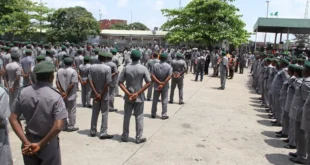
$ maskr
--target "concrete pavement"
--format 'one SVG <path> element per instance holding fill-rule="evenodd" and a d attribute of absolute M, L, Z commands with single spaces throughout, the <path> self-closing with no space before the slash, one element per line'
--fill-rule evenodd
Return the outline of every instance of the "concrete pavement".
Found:
<path fill-rule="evenodd" d="M 247 165 L 251 164 L 260 165 L 270 164 L 281 165 L 290 165 L 287 154 L 292 151 L 283 148 L 284 144 L 280 139 L 276 139 L 274 132 L 282 129 L 278 127 L 272 127 L 264 110 L 259 107 L 258 97 L 251 88 L 251 79 L 246 69 L 244 75 L 236 74 L 234 80 L 227 80 L 226 91 L 217 90 L 220 84 L 220 78 L 205 77 L 203 82 L 194 82 L 194 77 L 191 73 L 185 76 L 185 82 L 184 97 L 185 105 L 181 106 L 177 104 L 168 104 L 168 110 L 169 120 L 164 121 L 160 119 L 159 115 L 157 119 L 151 119 L 151 102 L 145 102 L 144 134 L 148 141 L 143 144 L 135 145 L 135 122 L 134 117 L 131 118 L 130 135 L 129 143 L 121 143 L 120 136 L 122 132 L 124 102 L 122 98 L 116 98 L 115 106 L 120 110 L 118 112 L 109 114 L 109 124 L 108 133 L 114 135 L 113 140 L 99 140 L 99 137 L 92 138 L 88 136 L 89 132 L 91 113 L 91 109 L 83 108 L 79 103 L 77 111 L 77 126 L 81 129 L 77 132 L 70 133 L 64 132 L 60 132 L 60 142 L 63 164 L 68 165 L 72 164 L 77 165 L 119 165 L 123 164 L 130 165 L 187 165 L 198 164 Z M 20 148 L 21 143 L 12 130 L 10 134 L 12 153 L 15 165 L 19 165 L 23 164 Z M 174 102 L 178 103 L 178 90 L 176 90 Z M 161 112 L 161 103 L 158 106 L 158 116 Z M 101 126 L 98 121 L 98 128 Z M 79 96 L 78 103 L 81 102 Z"/>

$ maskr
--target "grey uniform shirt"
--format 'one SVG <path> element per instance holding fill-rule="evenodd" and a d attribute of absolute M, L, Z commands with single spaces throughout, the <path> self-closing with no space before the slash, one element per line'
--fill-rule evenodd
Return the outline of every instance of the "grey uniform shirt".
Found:
<path fill-rule="evenodd" d="M 89 75 L 88 77 L 91 82 L 92 80 L 92 82 L 97 93 L 99 94 L 103 91 L 105 84 L 106 84 L 110 85 L 112 81 L 111 74 L 111 68 L 108 66 L 104 64 L 95 64 L 90 67 Z M 108 94 L 108 92 L 105 92 L 103 96 L 104 101 L 109 99 Z M 92 92 L 92 93 L 94 97 L 94 92 Z"/>
<path fill-rule="evenodd" d="M 21 61 L 21 65 L 23 70 L 25 74 L 29 73 L 31 71 L 31 67 L 34 66 L 34 60 L 30 57 L 32 56 L 25 56 L 27 57 L 23 57 L 23 59 Z"/>
<path fill-rule="evenodd" d="M 114 55 L 112 59 L 112 62 L 115 63 L 115 64 L 118 68 L 120 66 L 119 59 L 118 55 Z"/>
<path fill-rule="evenodd" d="M 292 101 L 295 93 L 295 89 L 293 85 L 296 80 L 296 78 L 297 77 L 293 76 L 287 81 L 288 86 L 287 89 L 287 96 L 285 104 L 284 109 L 286 112 L 289 112 L 291 107 Z"/>
<path fill-rule="evenodd" d="M 2 56 L 3 60 L 3 65 L 5 69 L 6 67 L 6 65 L 12 62 L 11 58 L 11 54 L 9 53 L 7 53 Z"/>
<path fill-rule="evenodd" d="M 150 72 L 151 74 L 153 69 L 153 68 L 155 64 L 160 62 L 160 60 L 158 59 L 149 59 L 147 63 L 147 67 Z"/>
<path fill-rule="evenodd" d="M 8 92 L 5 88 L 0 85 L 0 126 L 6 125 L 7 124 L 6 119 L 10 116 L 11 112 L 9 106 L 9 99 Z"/>
<path fill-rule="evenodd" d="M 115 63 L 111 61 L 108 62 L 104 64 L 108 66 L 111 68 L 111 74 L 115 73 L 119 72 L 118 71 L 117 67 Z M 115 75 L 112 79 L 112 81 L 110 85 L 112 87 L 116 86 L 118 82 L 117 83 L 118 79 L 117 75 Z"/>
<path fill-rule="evenodd" d="M 172 69 L 170 65 L 168 63 L 164 62 L 159 62 L 161 63 L 156 63 L 154 66 L 153 70 L 152 71 L 152 75 L 154 75 L 159 81 L 164 82 L 167 78 L 167 77 L 172 75 Z M 169 87 L 169 83 L 166 83 L 163 89 L 164 90 L 168 89 Z M 155 83 L 154 82 L 154 87 L 155 89 L 158 88 L 159 84 Z"/>
<path fill-rule="evenodd" d="M 302 83 L 303 79 L 301 78 L 297 78 L 295 82 L 294 83 L 295 92 L 292 103 L 291 108 L 292 114 L 292 118 L 295 119 L 295 120 L 300 122 L 301 120 L 301 116 L 298 114 L 300 114 L 299 111 L 303 110 L 301 109 L 304 103 L 303 99 L 302 98 L 302 93 L 301 88 L 303 81 Z"/>
<path fill-rule="evenodd" d="M 184 60 L 180 59 L 175 59 L 171 62 L 172 72 L 176 74 L 183 72 L 187 68 L 186 63 Z M 183 77 L 184 77 L 184 75 L 184 74 L 180 76 Z"/>
<path fill-rule="evenodd" d="M 13 62 L 7 65 L 6 66 L 6 75 L 8 83 L 9 88 L 18 88 L 20 84 L 18 83 L 14 84 L 15 81 L 18 76 L 20 77 L 22 72 L 22 68 L 20 64 L 17 62 Z"/>
<path fill-rule="evenodd" d="M 305 103 L 303 107 L 303 112 L 301 128 L 308 133 L 310 132 L 310 97 L 309 93 L 310 87 L 310 77 L 309 77 L 304 80 L 304 87 L 301 89 L 303 90 L 302 95 L 303 99 L 305 99 Z"/>
<path fill-rule="evenodd" d="M 201 57 L 197 57 L 197 68 L 199 69 L 203 69 L 204 70 L 205 65 L 205 61 L 206 61 L 204 56 L 199 56 Z"/>
<path fill-rule="evenodd" d="M 83 64 L 84 60 L 84 57 L 81 55 L 79 55 L 75 57 L 74 60 L 75 65 L 78 71 L 79 66 L 82 64 Z"/>
<path fill-rule="evenodd" d="M 94 55 L 96 56 L 91 56 L 91 58 L 90 62 L 92 65 L 95 64 L 100 64 L 101 63 L 98 58 L 98 55 Z"/>
<path fill-rule="evenodd" d="M 131 93 L 135 93 L 139 91 L 143 86 L 143 84 L 142 86 L 143 80 L 147 83 L 151 82 L 150 74 L 146 67 L 140 64 L 139 62 L 135 61 L 126 66 L 122 71 L 119 78 L 119 82 L 124 83 L 125 83 L 127 90 Z M 145 96 L 143 92 L 135 101 L 136 102 L 144 102 L 145 98 Z M 128 97 L 129 96 L 125 95 L 125 100 L 128 101 L 129 101 Z"/>
<path fill-rule="evenodd" d="M 45 137 L 52 128 L 55 120 L 61 120 L 67 118 L 67 113 L 65 105 L 63 100 L 60 94 L 55 90 L 51 88 L 51 83 L 43 82 L 39 82 L 35 84 L 22 89 L 12 105 L 11 109 L 13 113 L 16 113 L 18 117 L 22 114 L 26 120 L 26 125 L 25 130 L 27 134 L 29 134 L 41 137 Z"/>
<path fill-rule="evenodd" d="M 223 57 L 222 58 L 222 62 L 221 60 L 219 67 L 220 65 L 220 70 L 221 72 L 225 72 L 226 70 L 227 68 L 228 70 L 227 66 L 228 62 L 228 58 L 225 56 Z"/>
<path fill-rule="evenodd" d="M 79 67 L 79 72 L 83 81 L 87 80 L 88 79 L 89 71 L 91 66 L 88 62 L 87 64 L 81 64 Z"/>
<path fill-rule="evenodd" d="M 288 69 L 286 68 L 284 68 L 278 72 L 275 77 L 272 83 L 271 89 L 272 94 L 275 94 L 275 96 L 278 95 L 282 87 L 283 83 L 289 79 L 289 76 L 287 72 Z"/>
<path fill-rule="evenodd" d="M 56 81 L 59 82 L 60 85 L 63 91 L 67 91 L 68 88 L 71 83 L 74 83 L 74 86 L 70 92 L 69 94 L 68 92 L 67 99 L 70 101 L 75 100 L 77 97 L 77 91 L 76 93 L 78 81 L 78 76 L 76 70 L 75 70 L 71 67 L 66 67 L 64 68 L 60 68 L 57 73 L 57 77 Z"/>

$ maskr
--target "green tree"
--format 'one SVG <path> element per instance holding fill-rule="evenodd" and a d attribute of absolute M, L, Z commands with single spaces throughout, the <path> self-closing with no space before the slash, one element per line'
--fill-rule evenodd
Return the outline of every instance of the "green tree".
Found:
<path fill-rule="evenodd" d="M 43 30 L 47 30 L 49 26 L 48 20 L 48 16 L 54 11 L 54 9 L 48 8 L 45 3 L 35 3 L 35 4 L 32 9 L 32 12 L 31 17 L 33 29 L 37 32 L 39 31 L 41 36 Z"/>
<path fill-rule="evenodd" d="M 220 41 L 227 40 L 234 45 L 237 46 L 247 41 L 249 34 L 245 29 L 244 31 L 245 23 L 241 19 L 242 16 L 236 13 L 240 10 L 233 5 L 229 3 L 234 1 L 232 0 L 192 0 L 187 6 L 181 9 L 162 9 L 163 15 L 168 18 L 168 21 L 162 25 L 161 29 L 169 31 L 166 37 L 167 41 L 171 43 L 190 42 L 198 42 L 206 44 L 211 45 Z"/>
<path fill-rule="evenodd" d="M 294 38 L 296 45 L 297 43 L 298 48 L 304 48 L 310 44 L 310 35 L 308 34 L 294 34 L 295 38 L 295 40 Z"/>
<path fill-rule="evenodd" d="M 85 8 L 77 6 L 78 7 L 62 8 L 56 10 L 53 14 L 49 15 L 48 20 L 50 23 L 50 28 L 47 32 L 48 38 L 51 41 L 62 41 L 77 42 L 75 43 L 81 42 L 86 40 L 88 36 L 93 35 L 97 35 L 100 33 L 100 29 L 98 21 L 94 18 L 92 14 L 85 9 Z"/>
<path fill-rule="evenodd" d="M 111 25 L 109 29 L 116 30 L 130 30 L 130 28 L 127 24 L 123 23 L 118 23 Z"/>
<path fill-rule="evenodd" d="M 139 22 L 134 22 L 134 23 L 127 25 L 131 28 L 129 29 L 136 30 L 150 30 L 147 26 Z"/>

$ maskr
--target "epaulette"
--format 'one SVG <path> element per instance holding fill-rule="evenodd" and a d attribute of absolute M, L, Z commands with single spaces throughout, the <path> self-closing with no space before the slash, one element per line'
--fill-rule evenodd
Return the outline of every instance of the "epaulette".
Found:
<path fill-rule="evenodd" d="M 7 94 L 8 92 L 7 88 L 6 88 L 0 84 L 0 88 L 1 86 L 6 92 Z"/>
<path fill-rule="evenodd" d="M 57 88 L 52 87 L 50 87 L 51 89 L 60 95 L 62 94 L 56 89 Z"/>

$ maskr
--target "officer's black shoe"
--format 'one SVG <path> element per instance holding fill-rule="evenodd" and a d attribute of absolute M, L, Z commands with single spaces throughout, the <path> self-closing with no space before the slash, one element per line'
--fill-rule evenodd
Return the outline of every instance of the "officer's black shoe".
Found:
<path fill-rule="evenodd" d="M 103 135 L 98 138 L 102 139 L 112 139 L 113 137 L 113 135 L 111 135 L 105 134 L 107 135 Z"/>
<path fill-rule="evenodd" d="M 138 139 L 136 140 L 136 144 L 140 144 L 146 142 L 148 140 L 145 138 L 141 138 L 143 139 Z"/>
<path fill-rule="evenodd" d="M 83 105 L 84 109 L 86 106 L 87 105 Z"/>
<path fill-rule="evenodd" d="M 286 140 L 282 140 L 284 141 L 282 142 L 289 143 L 289 139 L 284 139 Z"/>
<path fill-rule="evenodd" d="M 280 134 L 275 136 L 278 138 L 287 138 L 289 136 L 282 134 Z"/>
<path fill-rule="evenodd" d="M 151 101 L 151 99 L 147 99 L 147 101 Z"/>
<path fill-rule="evenodd" d="M 297 158 L 295 157 L 297 157 L 297 153 L 290 152 L 289 155 L 290 156 Z"/>
<path fill-rule="evenodd" d="M 71 128 L 67 128 L 67 132 L 71 132 L 78 131 L 80 129 L 77 127 L 73 127 Z"/>
<path fill-rule="evenodd" d="M 162 120 L 166 120 L 169 119 L 169 116 L 164 116 L 163 115 Z"/>
<path fill-rule="evenodd" d="M 152 115 L 151 118 L 154 118 L 152 119 L 156 118 L 156 115 Z"/>
<path fill-rule="evenodd" d="M 115 109 L 110 109 L 109 112 L 117 112 L 119 110 Z"/>
<path fill-rule="evenodd" d="M 274 133 L 278 134 L 282 134 L 283 133 L 282 130 Z"/>
<path fill-rule="evenodd" d="M 96 133 L 90 133 L 90 137 L 96 137 Z"/>
<path fill-rule="evenodd" d="M 88 105 L 87 108 L 92 108 L 92 105 Z"/>
<path fill-rule="evenodd" d="M 126 139 L 122 137 L 121 138 L 122 142 L 128 142 L 128 139 Z"/>
<path fill-rule="evenodd" d="M 182 101 L 178 103 L 181 105 L 185 103 Z"/>
<path fill-rule="evenodd" d="M 277 121 L 271 121 L 272 124 L 275 124 L 279 121 L 275 120 Z"/>
<path fill-rule="evenodd" d="M 287 146 L 284 146 L 284 148 L 289 149 L 296 149 L 296 146 L 289 145 L 285 145 Z"/>
<path fill-rule="evenodd" d="M 116 95 L 114 96 L 116 97 L 122 97 L 122 95 L 118 95 L 120 94 Z"/>
<path fill-rule="evenodd" d="M 281 127 L 282 125 L 283 124 L 275 123 L 273 124 L 272 125 L 272 126 Z"/>
<path fill-rule="evenodd" d="M 289 160 L 297 164 L 305 164 L 305 160 L 300 160 L 296 158 L 289 158 Z"/>
<path fill-rule="evenodd" d="M 170 104 L 173 104 L 173 101 L 169 101 Z"/>

